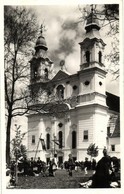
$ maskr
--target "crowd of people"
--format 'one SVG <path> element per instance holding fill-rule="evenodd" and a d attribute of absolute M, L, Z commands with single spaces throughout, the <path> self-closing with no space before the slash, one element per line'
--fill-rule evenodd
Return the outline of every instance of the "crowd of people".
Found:
<path fill-rule="evenodd" d="M 118 172 L 120 168 L 120 163 L 118 159 L 114 157 L 110 158 L 107 154 L 108 153 L 102 153 L 105 155 L 97 163 L 95 159 L 91 161 L 87 159 L 89 158 L 85 158 L 85 161 L 74 161 L 71 154 L 69 155 L 69 159 L 60 165 L 59 165 L 61 169 L 66 169 L 67 173 L 68 171 L 68 176 L 73 176 L 73 171 L 77 171 L 77 173 L 79 169 L 81 171 L 83 170 L 85 174 L 89 174 L 88 173 L 89 170 L 93 170 L 93 174 L 89 179 L 88 181 L 84 183 L 80 183 L 80 186 L 86 188 L 86 187 L 99 188 L 108 188 L 110 187 L 110 183 L 115 181 L 118 182 L 116 175 L 115 177 L 115 172 Z M 33 156 L 29 161 L 27 158 L 23 158 L 21 157 L 18 161 L 18 176 L 39 176 L 40 174 L 44 177 L 45 176 L 55 176 L 56 171 L 58 167 L 56 163 L 55 162 L 54 158 L 49 161 L 48 164 L 40 159 L 40 157 L 36 160 L 33 159 Z M 10 179 L 10 184 L 13 185 L 15 184 L 15 174 L 16 162 L 11 160 L 11 164 L 7 168 L 11 178 Z"/>
<path fill-rule="evenodd" d="M 48 164 L 40 159 L 40 158 L 39 156 L 37 160 L 32 159 L 34 158 L 32 156 L 30 160 L 26 159 L 28 158 L 23 158 L 21 157 L 18 161 L 18 175 L 21 176 L 21 175 L 28 176 L 38 176 L 39 174 L 43 174 L 41 175 L 46 176 L 46 171 L 48 171 L 48 175 L 50 176 L 54 176 L 55 175 L 54 171 L 55 171 L 56 168 L 57 170 L 57 165 L 55 163 L 54 159 L 50 160 Z M 12 178 L 14 176 L 16 163 L 15 161 L 11 161 L 9 168 L 10 168 Z"/>
<path fill-rule="evenodd" d="M 71 165 L 72 170 L 78 171 L 79 170 L 84 170 L 86 175 L 87 173 L 87 171 L 90 170 L 95 170 L 96 166 L 96 160 L 94 159 L 91 160 L 93 161 L 88 160 L 87 156 L 85 159 L 85 161 L 76 161 L 78 160 L 73 161 L 73 158 L 69 157 L 69 160 L 64 162 L 64 168 L 68 170 Z"/>

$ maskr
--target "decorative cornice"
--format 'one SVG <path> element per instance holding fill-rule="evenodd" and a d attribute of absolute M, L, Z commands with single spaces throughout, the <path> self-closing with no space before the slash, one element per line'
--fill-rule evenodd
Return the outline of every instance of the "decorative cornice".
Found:
<path fill-rule="evenodd" d="M 100 37 L 99 39 L 95 37 L 93 38 L 89 39 L 91 38 L 86 38 L 81 42 L 78 44 L 82 47 L 83 46 L 87 46 L 88 48 L 87 44 L 89 44 L 93 46 L 95 43 L 96 42 L 100 42 L 103 46 L 107 46 L 106 45 Z"/>
<path fill-rule="evenodd" d="M 83 74 L 87 72 L 93 73 L 93 71 L 96 72 L 94 71 L 100 72 L 105 75 L 108 73 L 104 70 L 98 67 L 88 67 L 90 68 L 80 70 L 78 73 L 81 74 L 82 73 Z M 94 63 L 96 62 L 91 62 Z"/>
<path fill-rule="evenodd" d="M 106 94 L 102 94 L 98 92 L 91 92 L 93 93 L 80 94 L 79 93 L 78 97 L 90 95 L 97 95 L 103 97 L 107 98 L 106 97 Z"/>
<path fill-rule="evenodd" d="M 90 106 L 94 107 L 98 106 L 107 110 L 108 110 L 108 107 L 107 106 L 96 103 L 91 103 L 89 104 L 82 104 L 84 105 L 80 104 L 82 105 L 79 104 L 79 105 L 75 107 L 75 109 L 85 107 L 90 107 Z"/>

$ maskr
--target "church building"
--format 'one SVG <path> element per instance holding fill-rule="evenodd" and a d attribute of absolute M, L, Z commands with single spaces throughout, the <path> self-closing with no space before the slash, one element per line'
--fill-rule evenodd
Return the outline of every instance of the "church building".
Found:
<path fill-rule="evenodd" d="M 42 31 L 36 42 L 34 55 L 30 61 L 30 85 L 29 85 L 31 96 L 33 100 L 30 106 L 30 113 L 28 116 L 28 158 L 36 158 L 40 157 L 42 161 L 48 162 L 51 158 L 56 157 L 57 162 L 61 163 L 68 160 L 69 154 L 71 154 L 74 160 L 80 161 L 85 160 L 85 157 L 91 157 L 87 155 L 87 149 L 91 143 L 95 143 L 99 150 L 98 159 L 102 157 L 104 147 L 106 147 L 110 152 L 112 147 L 108 144 L 108 137 L 108 131 L 112 134 L 115 128 L 111 129 L 109 119 L 114 115 L 117 121 L 120 109 L 111 107 L 110 106 L 111 99 L 117 98 L 115 103 L 119 108 L 119 98 L 106 92 L 106 74 L 107 74 L 104 62 L 104 52 L 106 44 L 100 35 L 100 27 L 97 19 L 92 10 L 87 19 L 85 28 L 86 32 L 79 44 L 80 48 L 80 70 L 74 74 L 71 74 L 66 71 L 64 61 L 61 61 L 59 70 L 55 76 L 53 72 L 54 70 L 53 62 L 48 58 L 48 48 L 45 39 L 42 34 Z"/>

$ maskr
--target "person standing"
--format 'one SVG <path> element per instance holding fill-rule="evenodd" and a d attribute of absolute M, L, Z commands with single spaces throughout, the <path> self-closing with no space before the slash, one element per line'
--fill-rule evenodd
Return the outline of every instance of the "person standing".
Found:
<path fill-rule="evenodd" d="M 92 161 L 92 170 L 95 170 L 96 168 L 96 160 L 94 158 Z"/>
<path fill-rule="evenodd" d="M 73 175 L 72 172 L 74 164 L 73 163 L 73 159 L 71 154 L 69 154 L 68 164 L 68 168 L 69 176 L 72 176 Z"/>
<path fill-rule="evenodd" d="M 110 172 L 111 166 L 111 158 L 107 155 L 107 151 L 103 151 L 104 156 L 99 160 L 97 164 L 95 173 L 92 178 L 92 188 L 110 188 L 111 176 Z"/>
<path fill-rule="evenodd" d="M 41 157 L 38 157 L 37 164 L 38 171 L 37 169 L 39 175 L 41 172 L 41 168 L 42 162 L 40 158 Z"/>
<path fill-rule="evenodd" d="M 52 166 L 53 176 L 55 176 L 55 173 L 57 169 L 57 166 L 53 157 L 52 162 Z"/>
<path fill-rule="evenodd" d="M 33 173 L 34 161 L 32 156 L 30 162 L 30 167 Z"/>
<path fill-rule="evenodd" d="M 50 159 L 49 164 L 49 176 L 53 176 L 53 170 L 52 165 L 52 161 Z"/>
<path fill-rule="evenodd" d="M 84 166 L 84 170 L 85 174 L 88 174 L 88 170 L 87 172 L 89 166 L 89 162 L 87 156 L 85 159 Z"/>

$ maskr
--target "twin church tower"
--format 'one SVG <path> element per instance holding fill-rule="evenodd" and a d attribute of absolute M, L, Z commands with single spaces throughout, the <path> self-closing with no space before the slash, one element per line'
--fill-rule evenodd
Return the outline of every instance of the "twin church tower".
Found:
<path fill-rule="evenodd" d="M 88 157 L 87 152 L 87 148 L 91 143 L 95 143 L 99 150 L 98 158 L 101 158 L 103 149 L 107 142 L 107 114 L 108 109 L 106 103 L 106 72 L 104 62 L 104 53 L 105 45 L 104 41 L 100 35 L 100 26 L 92 9 L 87 19 L 85 28 L 86 32 L 82 40 L 79 44 L 80 46 L 80 70 L 76 73 L 71 75 L 71 74 L 64 70 L 64 62 L 61 63 L 61 68 L 56 75 L 53 75 L 53 63 L 47 54 L 48 48 L 45 39 L 42 34 L 42 31 L 36 42 L 35 49 L 35 53 L 33 57 L 30 61 L 30 86 L 29 86 L 33 100 L 32 107 L 36 111 L 31 111 L 28 117 L 28 157 L 39 157 L 46 162 L 55 156 L 58 163 L 60 164 L 68 159 L 69 154 L 72 154 L 73 159 L 76 160 L 81 161 Z M 45 150 L 43 144 L 45 144 Z"/>

